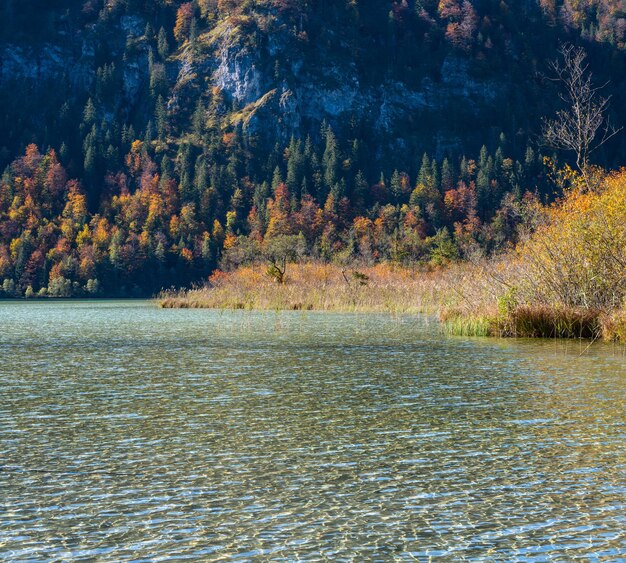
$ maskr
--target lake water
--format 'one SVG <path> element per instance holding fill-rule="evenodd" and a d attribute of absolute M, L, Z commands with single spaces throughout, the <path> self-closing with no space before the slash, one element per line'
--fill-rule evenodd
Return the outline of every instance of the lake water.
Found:
<path fill-rule="evenodd" d="M 583 559 L 612 561 L 626 557 L 626 359 L 622 348 L 571 342 L 445 338 L 428 318 L 291 312 L 269 313 L 161 310 L 148 302 L 3 302 L 0 310 L 0 560 L 33 561 L 285 560 L 379 561 L 476 560 L 538 561 Z"/>

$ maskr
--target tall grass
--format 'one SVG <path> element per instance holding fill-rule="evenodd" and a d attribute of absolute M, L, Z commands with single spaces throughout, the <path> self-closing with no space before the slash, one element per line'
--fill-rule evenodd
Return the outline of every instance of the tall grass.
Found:
<path fill-rule="evenodd" d="M 451 289 L 462 270 L 470 266 L 457 266 L 444 270 L 415 269 L 403 268 L 388 264 L 364 267 L 341 268 L 332 264 L 310 262 L 288 265 L 285 284 L 278 283 L 267 274 L 267 265 L 260 264 L 241 267 L 231 272 L 218 272 L 211 277 L 207 286 L 179 292 L 166 292 L 159 296 L 161 307 L 293 310 L 351 311 L 408 313 L 423 312 L 436 312 L 440 304 L 455 294 Z"/>
<path fill-rule="evenodd" d="M 458 336 L 481 337 L 494 336 L 496 332 L 494 329 L 494 323 L 489 317 L 475 316 L 465 316 L 460 314 L 456 314 L 448 312 L 444 312 L 440 317 L 442 324 L 444 333 L 451 336 Z"/>
<path fill-rule="evenodd" d="M 422 313 L 438 314 L 445 334 L 460 336 L 477 336 L 610 339 L 626 341 L 626 313 L 616 312 L 610 314 L 598 309 L 587 309 L 561 305 L 550 306 L 536 303 L 520 303 L 510 284 L 519 273 L 504 261 L 483 261 L 479 264 L 463 263 L 436 269 L 409 269 L 388 264 L 348 269 L 329 264 L 312 262 L 288 265 L 286 283 L 280 284 L 268 275 L 263 264 L 241 267 L 231 272 L 216 272 L 205 287 L 175 292 L 164 292 L 158 298 L 163 308 L 203 308 L 271 310 L 304 310 L 361 312 Z"/>

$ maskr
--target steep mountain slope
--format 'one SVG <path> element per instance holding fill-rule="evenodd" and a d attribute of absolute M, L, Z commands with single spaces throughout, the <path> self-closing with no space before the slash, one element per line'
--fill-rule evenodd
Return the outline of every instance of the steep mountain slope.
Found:
<path fill-rule="evenodd" d="M 410 232 L 410 249 L 400 254 L 415 259 L 430 256 L 433 236 L 451 236 L 461 252 L 465 225 L 476 242 L 493 251 L 515 235 L 511 208 L 522 204 L 524 191 L 550 194 L 553 189 L 543 173 L 537 140 L 541 116 L 553 113 L 559 102 L 555 85 L 540 77 L 564 40 L 584 44 L 598 84 L 608 80 L 614 123 L 624 123 L 626 103 L 625 3 L 605 0 L 499 2 L 488 0 L 337 1 L 313 0 L 216 1 L 66 0 L 58 2 L 7 0 L 0 9 L 0 169 L 16 161 L 4 174 L 0 212 L 0 282 L 5 278 L 20 290 L 44 288 L 57 276 L 83 287 L 96 278 L 106 291 L 151 291 L 166 284 L 187 282 L 207 274 L 236 235 L 304 234 L 308 252 L 327 256 L 355 247 L 357 217 L 386 224 L 375 237 L 383 246 L 362 252 L 367 259 L 391 258 L 393 233 Z M 62 226 L 72 212 L 46 204 L 46 193 L 32 193 L 19 182 L 32 175 L 34 190 L 49 190 L 39 176 L 58 163 L 65 177 L 78 178 L 80 186 L 57 185 L 52 191 L 67 198 L 78 190 L 85 196 L 86 214 L 64 233 Z M 619 138 L 596 157 L 606 165 L 620 164 L 626 145 Z M 36 280 L 23 279 L 23 269 L 37 249 Z M 100 220 L 107 219 L 106 237 L 97 245 L 92 236 Z M 31 146 L 25 160 L 14 161 L 33 142 L 48 157 L 37 156 Z M 316 227 L 294 217 L 319 212 Z M 270 226 L 280 208 L 287 217 L 280 228 Z M 29 196 L 36 220 L 22 219 Z M 81 253 L 90 255 L 91 267 L 80 273 Z M 56 224 L 54 234 L 42 236 L 42 224 Z M 21 258 L 10 248 L 26 237 Z M 76 236 L 86 227 L 90 234 L 79 245 Z M 60 240 L 63 250 L 50 254 Z"/>
<path fill-rule="evenodd" d="M 579 35 L 604 41 L 587 44 L 593 51 L 595 73 L 609 76 L 617 93 L 623 84 L 624 9 L 620 2 L 588 2 L 556 6 L 548 1 L 515 3 L 442 1 L 437 2 L 303 2 L 292 1 L 183 3 L 178 11 L 175 2 L 66 1 L 51 8 L 46 2 L 7 2 L 4 7 L 0 67 L 4 114 L 2 123 L 5 160 L 31 141 L 59 147 L 58 141 L 73 142 L 70 129 L 91 96 L 100 120 L 124 122 L 143 134 L 150 119 L 155 127 L 155 93 L 161 94 L 168 110 L 168 121 L 177 139 L 189 129 L 189 119 L 198 102 L 218 105 L 227 118 L 222 127 L 241 125 L 246 134 L 258 135 L 267 141 L 318 133 L 323 119 L 347 136 L 374 140 L 373 156 L 388 159 L 390 150 L 415 151 L 419 159 L 425 150 L 438 155 L 478 148 L 504 131 L 512 141 L 535 132 L 538 117 L 551 109 L 551 97 L 538 87 L 537 74 L 554 55 L 559 41 Z M 157 45 L 159 29 L 163 29 L 161 56 Z"/>

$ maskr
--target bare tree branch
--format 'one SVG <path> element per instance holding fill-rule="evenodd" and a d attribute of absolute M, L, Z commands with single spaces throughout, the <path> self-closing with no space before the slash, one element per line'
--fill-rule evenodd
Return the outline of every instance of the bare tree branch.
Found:
<path fill-rule="evenodd" d="M 587 170 L 590 155 L 609 140 L 620 132 L 622 128 L 614 128 L 606 117 L 611 97 L 603 97 L 598 93 L 606 84 L 599 87 L 593 86 L 592 75 L 586 62 L 586 53 L 583 48 L 570 45 L 563 45 L 560 50 L 563 61 L 558 60 L 549 64 L 554 75 L 550 79 L 560 83 L 563 89 L 559 96 L 566 105 L 564 109 L 557 111 L 555 119 L 543 119 L 542 135 L 544 143 L 554 149 L 574 152 L 576 156 L 576 164 L 588 187 Z"/>

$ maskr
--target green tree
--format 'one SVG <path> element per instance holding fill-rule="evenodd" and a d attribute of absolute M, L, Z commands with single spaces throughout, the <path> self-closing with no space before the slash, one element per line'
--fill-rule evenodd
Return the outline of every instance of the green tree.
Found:
<path fill-rule="evenodd" d="M 162 59 L 166 59 L 169 54 L 169 47 L 166 30 L 162 27 L 161 27 L 158 34 L 157 49 L 159 54 Z"/>

